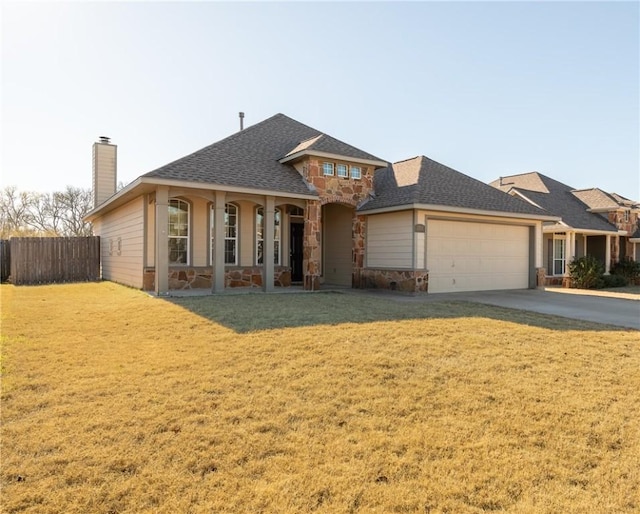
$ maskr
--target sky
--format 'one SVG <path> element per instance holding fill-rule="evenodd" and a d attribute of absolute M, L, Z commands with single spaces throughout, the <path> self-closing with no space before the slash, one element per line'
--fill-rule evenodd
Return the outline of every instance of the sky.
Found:
<path fill-rule="evenodd" d="M 279 112 L 392 163 L 422 154 L 486 183 L 501 176 L 537 171 L 578 189 L 596 187 L 640 200 L 640 3 L 636 2 L 209 2 L 8 2 L 1 5 L 1 186 L 15 185 L 19 190 L 49 192 L 72 186 L 91 188 L 91 149 L 98 136 L 108 136 L 118 147 L 118 180 L 124 183 L 236 132 L 239 128 L 238 111 L 245 112 L 245 128 Z"/>

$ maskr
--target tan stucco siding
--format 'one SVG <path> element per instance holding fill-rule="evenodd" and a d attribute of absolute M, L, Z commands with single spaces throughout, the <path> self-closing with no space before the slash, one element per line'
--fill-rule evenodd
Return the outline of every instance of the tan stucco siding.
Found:
<path fill-rule="evenodd" d="M 325 283 L 340 285 L 351 285 L 352 279 L 352 231 L 353 209 L 339 204 L 328 204 L 323 207 L 323 276 Z"/>
<path fill-rule="evenodd" d="M 366 253 L 366 266 L 374 268 L 409 269 L 413 267 L 414 252 L 413 233 L 413 211 L 407 211 L 397 212 L 367 216 Z"/>
<path fill-rule="evenodd" d="M 155 266 L 155 203 L 151 197 L 151 201 L 147 201 L 145 207 L 147 214 L 146 218 L 147 220 L 147 227 L 145 235 L 146 253 L 146 266 L 151 267 Z"/>
<path fill-rule="evenodd" d="M 238 266 L 253 266 L 255 263 L 255 220 L 257 206 L 254 202 L 241 201 L 234 202 L 238 207 L 238 224 L 239 222 L 237 248 L 239 249 L 238 262 Z"/>
<path fill-rule="evenodd" d="M 103 278 L 109 280 L 142 289 L 144 242 L 144 201 L 142 196 L 101 217 L 94 225 L 96 234 L 101 237 L 101 253 Z"/>
<path fill-rule="evenodd" d="M 96 143 L 93 146 L 93 174 L 92 178 L 94 206 L 100 205 L 112 196 L 116 191 L 116 164 L 117 146 L 108 144 Z"/>
<path fill-rule="evenodd" d="M 190 203 L 191 213 L 190 235 L 191 253 L 191 262 L 193 266 L 205 266 L 209 265 L 209 244 L 210 202 L 204 198 L 195 196 L 188 199 Z"/>

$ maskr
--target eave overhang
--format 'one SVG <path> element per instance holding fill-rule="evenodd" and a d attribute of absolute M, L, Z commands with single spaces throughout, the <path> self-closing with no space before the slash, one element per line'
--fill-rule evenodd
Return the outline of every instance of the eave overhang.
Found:
<path fill-rule="evenodd" d="M 318 195 L 310 191 L 309 194 L 293 193 L 272 190 L 258 189 L 217 184 L 213 183 L 204 183 L 181 180 L 156 178 L 154 177 L 139 177 L 106 201 L 86 214 L 83 220 L 90 222 L 114 209 L 123 205 L 137 197 L 143 194 L 155 191 L 157 186 L 165 186 L 198 190 L 215 191 L 223 191 L 231 193 L 258 195 L 307 200 L 318 200 Z"/>
<path fill-rule="evenodd" d="M 449 213 L 478 215 L 485 216 L 502 217 L 527 220 L 552 221 L 560 221 L 560 217 L 541 214 L 531 214 L 484 210 L 460 207 L 432 204 L 412 203 L 414 204 L 407 204 L 368 210 L 358 209 L 358 213 L 365 215 L 386 213 L 410 210 L 420 210 L 437 211 Z"/>
<path fill-rule="evenodd" d="M 563 223 L 559 223 L 555 225 L 543 225 L 543 233 L 571 232 L 575 232 L 581 234 L 588 235 L 623 235 L 627 232 L 622 233 L 619 231 L 614 229 L 609 231 L 596 229 L 590 229 L 573 227 Z"/>

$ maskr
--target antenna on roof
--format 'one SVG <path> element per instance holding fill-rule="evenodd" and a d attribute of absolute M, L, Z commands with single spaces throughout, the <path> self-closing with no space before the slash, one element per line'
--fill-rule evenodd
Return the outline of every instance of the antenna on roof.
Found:
<path fill-rule="evenodd" d="M 242 131 L 244 127 L 243 126 L 244 112 L 239 112 L 240 126 L 240 130 Z"/>

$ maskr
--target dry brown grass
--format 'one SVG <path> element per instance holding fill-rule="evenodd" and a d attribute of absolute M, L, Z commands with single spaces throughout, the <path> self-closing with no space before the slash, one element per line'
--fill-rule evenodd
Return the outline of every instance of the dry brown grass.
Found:
<path fill-rule="evenodd" d="M 169 303 L 111 283 L 36 287 L 2 286 L 2 510 L 8 513 L 167 513 L 408 512 L 627 513 L 640 511 L 640 333 L 483 306 L 405 302 L 345 294 L 257 295 L 184 299 Z"/>

